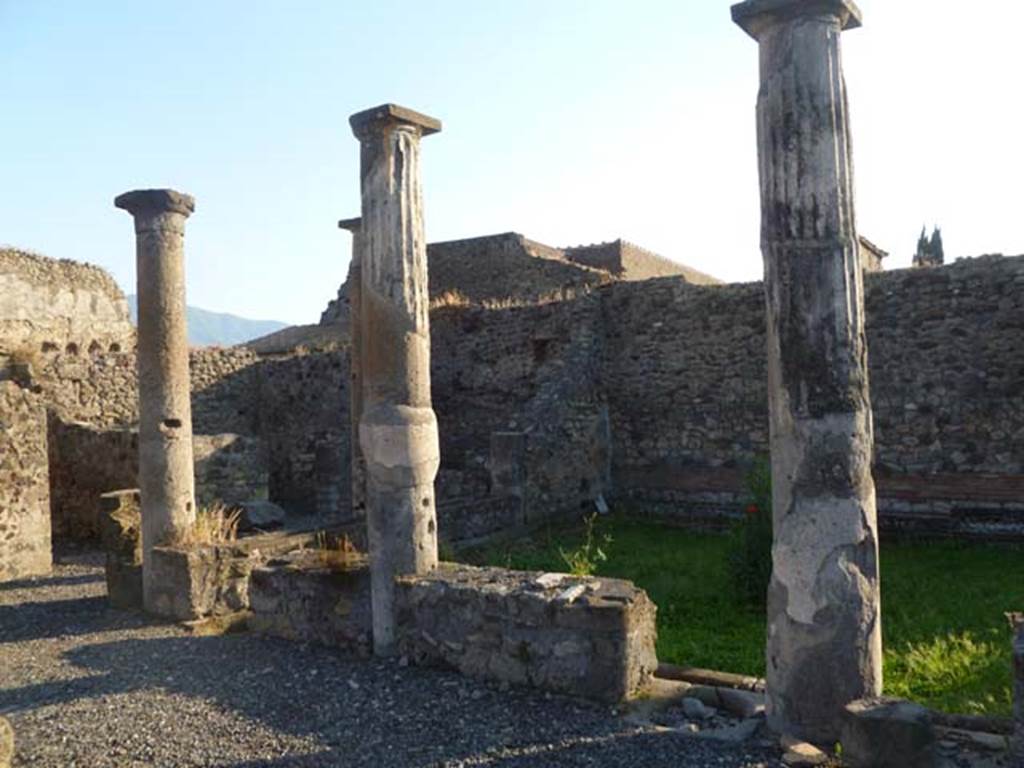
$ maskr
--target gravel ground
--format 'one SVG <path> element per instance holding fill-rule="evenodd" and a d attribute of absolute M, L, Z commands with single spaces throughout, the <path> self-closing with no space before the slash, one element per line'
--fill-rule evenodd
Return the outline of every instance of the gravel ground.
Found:
<path fill-rule="evenodd" d="M 348 659 L 329 649 L 250 635 L 196 638 L 180 627 L 107 607 L 100 557 L 94 554 L 63 557 L 51 577 L 0 584 L 0 711 L 15 727 L 17 748 L 14 766 L 229 766 L 233 768 L 311 768 L 315 766 L 644 766 L 712 766 L 716 768 L 775 768 L 781 765 L 778 749 L 741 748 L 698 739 L 680 731 L 633 724 L 606 707 L 527 690 L 503 690 L 445 672 Z"/>

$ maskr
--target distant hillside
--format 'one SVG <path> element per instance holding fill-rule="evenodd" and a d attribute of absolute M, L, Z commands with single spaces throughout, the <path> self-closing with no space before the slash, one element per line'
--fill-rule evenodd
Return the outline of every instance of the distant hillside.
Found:
<path fill-rule="evenodd" d="M 231 346 L 269 334 L 286 327 L 286 323 L 269 320 L 252 320 L 225 313 L 219 313 L 189 306 L 187 319 L 190 344 L 194 346 L 208 346 L 212 345 Z M 132 322 L 137 324 L 137 307 L 135 294 L 127 296 Z"/>

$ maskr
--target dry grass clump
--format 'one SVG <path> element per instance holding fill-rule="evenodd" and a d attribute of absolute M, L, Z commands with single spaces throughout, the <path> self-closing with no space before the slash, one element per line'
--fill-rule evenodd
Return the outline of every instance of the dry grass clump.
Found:
<path fill-rule="evenodd" d="M 333 571 L 346 571 L 362 563 L 363 556 L 347 535 L 331 536 L 323 532 L 319 532 L 316 537 L 316 546 L 315 551 L 317 559 L 321 565 Z"/>
<path fill-rule="evenodd" d="M 591 293 L 594 289 L 588 285 L 562 287 L 545 292 L 533 297 L 519 297 L 487 298 L 475 301 L 456 289 L 450 289 L 430 299 L 430 310 L 445 308 L 463 308 L 475 306 L 488 310 L 503 310 L 544 305 L 555 303 L 571 301 Z"/>
<path fill-rule="evenodd" d="M 171 546 L 188 547 L 229 543 L 236 541 L 241 512 L 240 510 L 232 510 L 222 503 L 215 502 L 207 506 L 200 508 L 192 525 L 176 529 L 171 541 Z"/>
<path fill-rule="evenodd" d="M 466 295 L 456 289 L 449 289 L 439 295 L 432 298 L 429 305 L 431 310 L 436 309 L 450 307 L 468 307 L 472 302 Z"/>

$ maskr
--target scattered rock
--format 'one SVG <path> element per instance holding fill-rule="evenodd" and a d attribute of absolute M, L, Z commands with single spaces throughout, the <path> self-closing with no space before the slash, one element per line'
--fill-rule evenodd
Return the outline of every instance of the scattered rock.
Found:
<path fill-rule="evenodd" d="M 760 718 L 751 718 L 743 721 L 737 725 L 705 731 L 700 734 L 700 738 L 704 738 L 727 743 L 736 744 L 744 742 L 753 737 L 761 723 Z"/>
<path fill-rule="evenodd" d="M 935 734 L 929 713 L 924 707 L 908 701 L 889 698 L 870 698 L 854 701 L 846 706 L 842 726 L 843 759 L 853 768 L 931 768 L 935 763 Z"/>
<path fill-rule="evenodd" d="M 194 636 L 204 637 L 219 636 L 233 633 L 246 631 L 248 627 L 248 622 L 252 615 L 251 611 L 243 610 L 228 614 L 211 616 L 184 623 Z"/>
<path fill-rule="evenodd" d="M 941 739 L 945 741 L 953 741 L 964 747 L 977 750 L 995 752 L 1008 751 L 1010 744 L 1009 736 L 954 728 L 939 727 L 935 729 Z"/>
<path fill-rule="evenodd" d="M 722 708 L 734 715 L 745 719 L 763 716 L 765 711 L 765 698 L 763 694 L 725 688 L 719 688 L 718 693 L 719 702 Z"/>
<path fill-rule="evenodd" d="M 681 699 L 680 706 L 685 716 L 695 720 L 705 720 L 711 718 L 715 713 L 714 709 L 707 706 L 697 698 L 688 697 Z"/>
<path fill-rule="evenodd" d="M 828 756 L 822 751 L 810 743 L 804 742 L 784 734 L 780 739 L 780 745 L 786 750 L 781 761 L 786 765 L 801 768 L 824 765 L 828 762 Z"/>

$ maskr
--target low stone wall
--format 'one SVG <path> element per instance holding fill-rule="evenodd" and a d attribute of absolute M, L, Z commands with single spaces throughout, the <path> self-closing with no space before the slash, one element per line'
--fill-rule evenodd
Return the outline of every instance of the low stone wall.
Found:
<path fill-rule="evenodd" d="M 643 591 L 624 581 L 444 564 L 429 575 L 398 578 L 396 594 L 401 651 L 415 662 L 448 665 L 468 675 L 614 702 L 635 698 L 657 669 L 655 617 L 656 607 Z"/>
<path fill-rule="evenodd" d="M 192 620 L 213 615 L 221 615 L 245 609 L 249 604 L 249 574 L 260 561 L 259 552 L 240 554 L 230 546 L 200 545 L 187 548 L 169 546 L 152 548 L 151 559 L 144 567 L 153 571 L 153 612 L 159 615 L 180 620 Z"/>
<path fill-rule="evenodd" d="M 282 530 L 245 536 L 229 542 L 215 544 L 169 545 L 155 548 L 151 567 L 157 571 L 160 587 L 154 612 L 165 617 L 185 621 L 235 613 L 249 609 L 251 572 L 268 562 L 295 552 L 316 552 L 325 535 L 333 542 L 345 537 L 358 552 L 366 549 L 365 526 L 356 525 L 320 530 Z M 101 543 L 107 555 L 106 570 L 109 597 L 115 606 L 125 608 L 142 608 L 140 514 L 138 489 L 127 489 L 102 495 Z"/>
<path fill-rule="evenodd" d="M 39 398 L 12 381 L 0 381 L 0 581 L 10 580 L 49 573 L 52 566 L 46 419 L 45 410 Z"/>
<path fill-rule="evenodd" d="M 360 656 L 369 656 L 372 651 L 372 621 L 369 568 L 364 558 L 355 558 L 353 563 L 342 567 L 326 565 L 317 551 L 307 551 L 271 561 L 252 571 L 249 588 L 249 597 L 252 614 L 248 625 L 257 631 L 293 640 L 308 641 L 339 648 Z"/>

